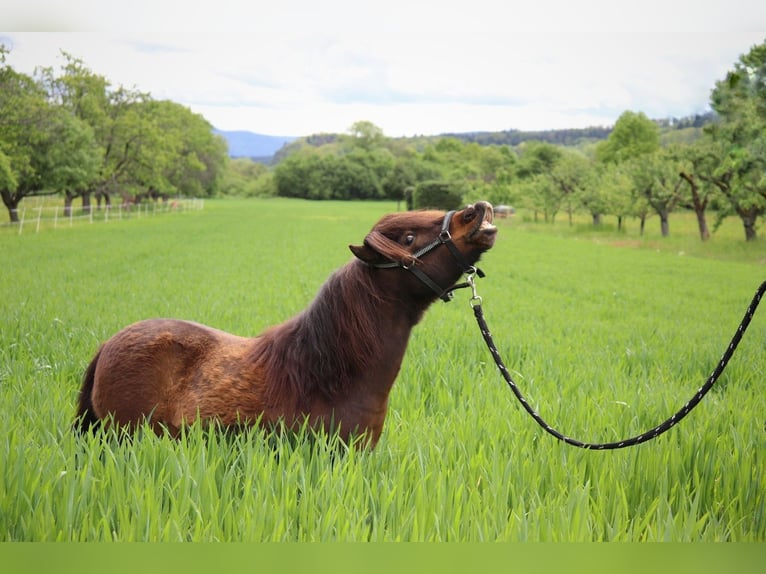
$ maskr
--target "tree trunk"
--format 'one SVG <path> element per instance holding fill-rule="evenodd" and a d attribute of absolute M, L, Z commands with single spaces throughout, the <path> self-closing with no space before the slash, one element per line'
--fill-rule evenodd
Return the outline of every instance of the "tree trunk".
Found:
<path fill-rule="evenodd" d="M 739 209 L 737 210 L 742 220 L 745 233 L 746 241 L 753 241 L 757 238 L 756 225 L 756 221 L 758 216 L 758 212 L 757 208 L 751 208 L 749 209 Z"/>
<path fill-rule="evenodd" d="M 707 199 L 703 199 L 699 193 L 699 187 L 695 179 L 693 174 L 688 174 L 682 171 L 679 176 L 689 184 L 691 193 L 693 206 L 697 219 L 701 240 L 706 242 L 710 237 L 710 233 L 706 222 L 705 211 L 707 204 Z"/>
<path fill-rule="evenodd" d="M 82 207 L 84 213 L 89 214 L 91 210 L 91 192 L 87 191 L 81 192 L 82 200 Z"/>
<path fill-rule="evenodd" d="M 661 227 L 661 233 L 663 237 L 667 237 L 669 234 L 669 226 L 668 215 L 666 214 L 662 214 L 660 215 Z"/>
<path fill-rule="evenodd" d="M 593 213 L 595 214 L 592 214 L 593 225 L 596 226 L 600 226 L 601 224 L 601 214 L 597 213 Z"/>
<path fill-rule="evenodd" d="M 18 198 L 13 194 L 5 190 L 0 192 L 0 196 L 2 196 L 3 203 L 7 207 L 9 215 L 9 219 L 11 223 L 19 223 L 18 206 L 20 202 L 20 198 Z"/>
<path fill-rule="evenodd" d="M 617 229 L 618 231 L 622 231 L 623 225 L 623 217 L 624 216 L 620 215 L 617 217 L 618 221 L 618 225 Z"/>
<path fill-rule="evenodd" d="M 646 216 L 642 215 L 641 217 L 640 215 L 640 235 L 643 236 L 644 234 L 645 224 L 646 220 Z"/>
<path fill-rule="evenodd" d="M 64 217 L 70 217 L 72 214 L 72 203 L 76 195 L 75 195 L 68 191 L 65 191 Z"/>
<path fill-rule="evenodd" d="M 710 237 L 710 232 L 706 220 L 705 213 L 704 209 L 699 211 L 695 208 L 700 236 L 702 241 L 707 241 Z"/>

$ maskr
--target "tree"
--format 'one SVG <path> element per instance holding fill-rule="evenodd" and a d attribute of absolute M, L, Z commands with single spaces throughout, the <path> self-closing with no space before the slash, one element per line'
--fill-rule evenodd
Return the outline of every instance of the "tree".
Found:
<path fill-rule="evenodd" d="M 533 211 L 535 221 L 537 221 L 539 212 L 543 213 L 544 221 L 554 223 L 556 215 L 560 209 L 563 198 L 564 197 L 560 187 L 555 184 L 550 176 L 543 174 L 538 174 L 531 177 L 516 181 L 513 186 L 516 194 L 519 198 L 521 206 L 525 207 Z"/>
<path fill-rule="evenodd" d="M 276 195 L 276 190 L 271 186 L 273 182 L 272 173 L 267 166 L 262 163 L 254 161 L 248 158 L 236 158 L 229 161 L 223 174 L 219 189 L 224 196 L 237 196 L 252 197 Z"/>
<path fill-rule="evenodd" d="M 663 236 L 669 236 L 669 215 L 675 208 L 681 199 L 680 186 L 682 182 L 679 176 L 680 170 L 673 158 L 665 149 L 657 152 L 641 156 L 634 159 L 631 166 L 631 174 L 637 194 L 645 199 L 646 203 L 659 215 L 661 224 L 661 232 Z"/>
<path fill-rule="evenodd" d="M 175 102 L 150 100 L 136 105 L 142 118 L 144 132 L 138 143 L 134 173 L 131 178 L 143 188 L 165 195 L 181 195 L 201 197 L 214 195 L 226 161 L 226 146 L 224 140 L 213 133 L 212 126 L 201 116 L 192 112 L 186 107 Z"/>
<path fill-rule="evenodd" d="M 152 133 L 148 118 L 140 104 L 151 99 L 148 94 L 118 86 L 115 90 L 106 78 L 89 70 L 81 60 L 63 51 L 65 62 L 61 69 L 61 74 L 56 76 L 52 68 L 38 69 L 38 82 L 46 90 L 49 101 L 52 105 L 62 107 L 90 126 L 101 152 L 101 160 L 98 176 L 89 188 L 80 190 L 84 209 L 90 209 L 90 195 L 95 192 L 99 198 L 103 196 L 108 204 L 110 200 L 110 194 L 121 186 L 134 184 L 142 145 Z"/>
<path fill-rule="evenodd" d="M 10 222 L 18 222 L 18 206 L 24 197 L 54 193 L 51 188 L 63 183 L 65 179 L 74 177 L 77 160 L 69 155 L 77 151 L 71 147 L 78 138 L 76 131 L 87 140 L 87 135 L 76 122 L 69 120 L 48 103 L 44 90 L 30 77 L 17 72 L 5 63 L 6 49 L 0 45 L 0 196 L 9 213 Z"/>
<path fill-rule="evenodd" d="M 578 196 L 582 202 L 585 187 L 589 185 L 592 167 L 590 160 L 577 151 L 566 150 L 553 167 L 548 175 L 554 184 L 559 188 L 563 200 L 567 202 L 567 210 L 569 217 L 569 224 L 572 225 L 572 216 Z M 593 200 L 590 204 L 590 210 L 593 217 L 594 224 L 599 224 L 601 214 L 598 210 L 600 206 Z"/>
<path fill-rule="evenodd" d="M 715 195 L 715 186 L 711 184 L 711 169 L 716 154 L 709 139 L 704 139 L 676 149 L 675 153 L 679 160 L 681 166 L 680 177 L 686 182 L 690 203 L 696 215 L 701 240 L 706 241 L 711 237 L 706 217 L 706 210 Z"/>
<path fill-rule="evenodd" d="M 660 147 L 659 132 L 659 127 L 642 112 L 625 111 L 618 119 L 607 139 L 599 143 L 596 148 L 596 156 L 599 161 L 606 163 L 620 163 L 629 159 L 657 151 Z"/>
<path fill-rule="evenodd" d="M 366 151 L 370 151 L 375 148 L 381 146 L 385 141 L 384 131 L 370 121 L 357 121 L 348 129 L 353 143 Z"/>
<path fill-rule="evenodd" d="M 713 144 L 713 154 L 718 164 L 704 176 L 716 186 L 727 199 L 730 209 L 741 218 L 747 242 L 757 238 L 756 226 L 758 217 L 766 213 L 766 145 L 766 62 L 766 42 L 752 47 L 748 53 L 741 56 L 724 80 L 718 81 L 711 93 L 711 105 L 719 116 L 719 120 L 705 129 Z"/>
<path fill-rule="evenodd" d="M 416 187 L 413 196 L 414 209 L 434 209 L 453 210 L 461 207 L 463 192 L 455 182 L 437 181 L 420 182 Z"/>
<path fill-rule="evenodd" d="M 516 165 L 516 172 L 518 177 L 522 179 L 530 178 L 542 174 L 549 174 L 561 158 L 563 154 L 562 148 L 548 143 L 535 141 L 531 141 L 520 146 L 520 158 Z"/>
<path fill-rule="evenodd" d="M 65 215 L 69 215 L 72 199 L 91 187 L 98 177 L 100 162 L 100 152 L 91 129 L 88 125 L 60 107 L 52 108 L 51 118 L 46 138 L 41 144 L 37 161 L 40 173 L 45 174 L 46 186 L 50 191 L 64 193 L 66 198 L 65 207 Z"/>
<path fill-rule="evenodd" d="M 633 181 L 628 170 L 624 164 L 600 164 L 594 172 L 595 176 L 594 187 L 598 188 L 597 202 L 603 201 L 606 205 L 604 213 L 608 213 L 616 216 L 618 221 L 617 230 L 621 231 L 626 217 L 630 215 L 636 215 L 640 217 L 643 211 L 642 205 L 646 205 L 642 198 L 638 203 L 633 193 Z M 641 220 L 642 224 L 641 230 L 643 234 L 643 226 L 645 219 L 645 214 Z"/>

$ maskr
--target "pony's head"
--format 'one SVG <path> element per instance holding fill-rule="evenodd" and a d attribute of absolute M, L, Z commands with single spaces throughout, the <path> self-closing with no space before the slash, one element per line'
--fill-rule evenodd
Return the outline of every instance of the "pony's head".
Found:
<path fill-rule="evenodd" d="M 471 272 L 481 255 L 493 246 L 498 229 L 493 225 L 493 210 L 490 203 L 482 201 L 455 212 L 431 211 L 415 211 L 386 215 L 379 221 L 365 238 L 363 245 L 349 246 L 356 257 L 374 269 L 409 271 L 400 281 L 401 286 L 418 300 L 425 297 L 448 299 L 449 289 L 463 273 Z"/>

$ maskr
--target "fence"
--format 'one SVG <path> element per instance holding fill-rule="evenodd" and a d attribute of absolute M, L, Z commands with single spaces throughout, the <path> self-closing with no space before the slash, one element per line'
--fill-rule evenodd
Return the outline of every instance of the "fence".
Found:
<path fill-rule="evenodd" d="M 204 208 L 204 199 L 177 199 L 164 202 L 146 202 L 138 204 L 129 204 L 97 206 L 92 206 L 88 209 L 77 208 L 73 206 L 66 210 L 63 206 L 55 206 L 45 205 L 42 201 L 38 201 L 36 205 L 25 206 L 16 210 L 18 221 L 2 223 L 2 227 L 16 227 L 18 235 L 33 227 L 35 233 L 39 233 L 41 229 L 50 228 L 56 229 L 64 227 L 72 227 L 76 223 L 112 222 L 134 218 L 150 217 L 165 213 L 181 213 L 200 210 Z"/>

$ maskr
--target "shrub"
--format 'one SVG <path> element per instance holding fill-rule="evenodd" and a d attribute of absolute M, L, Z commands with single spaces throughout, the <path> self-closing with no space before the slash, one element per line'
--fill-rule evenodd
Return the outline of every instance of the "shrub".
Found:
<path fill-rule="evenodd" d="M 459 208 L 462 204 L 462 192 L 459 185 L 453 182 L 441 181 L 426 181 L 420 183 L 415 187 L 412 198 L 412 205 L 414 209 L 437 209 L 450 210 Z"/>

